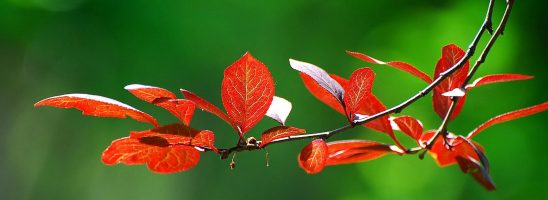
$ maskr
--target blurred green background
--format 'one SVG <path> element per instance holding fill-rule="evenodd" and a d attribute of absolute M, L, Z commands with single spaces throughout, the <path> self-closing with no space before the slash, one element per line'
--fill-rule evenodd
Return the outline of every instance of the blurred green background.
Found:
<path fill-rule="evenodd" d="M 68 93 L 90 93 L 114 98 L 154 115 L 164 124 L 178 121 L 163 110 L 138 100 L 122 88 L 127 84 L 138 83 L 159 86 L 177 92 L 179 88 L 189 89 L 220 106 L 220 87 L 224 68 L 249 51 L 269 67 L 276 82 L 276 94 L 293 102 L 294 110 L 287 123 L 312 132 L 329 130 L 345 124 L 345 118 L 319 102 L 307 92 L 296 72 L 288 66 L 288 57 L 313 63 L 333 73 L 348 77 L 355 68 L 371 66 L 345 54 L 344 50 L 360 51 L 382 60 L 402 60 L 413 64 L 431 74 L 444 45 L 453 43 L 466 48 L 482 21 L 487 1 L 466 0 L 458 1 L 329 1 L 319 0 L 255 1 L 205 0 L 167 1 L 53 0 L 0 0 L 0 7 L 0 129 L 0 199 L 340 199 L 344 200 L 361 199 L 548 199 L 548 162 L 545 155 L 547 114 L 543 113 L 490 128 L 475 138 L 485 147 L 492 166 L 491 174 L 498 187 L 497 192 L 487 192 L 469 176 L 461 173 L 457 166 L 439 168 L 430 157 L 420 160 L 415 156 L 390 155 L 371 162 L 331 167 L 316 175 L 307 175 L 297 165 L 296 156 L 307 140 L 270 146 L 270 167 L 265 166 L 265 151 L 238 153 L 236 170 L 229 170 L 229 160 L 221 160 L 212 153 L 204 154 L 198 167 L 182 173 L 161 176 L 150 172 L 143 166 L 104 166 L 100 160 L 101 152 L 115 139 L 126 136 L 131 130 L 144 130 L 150 126 L 127 119 L 105 119 L 81 116 L 79 111 L 32 107 L 35 102 L 46 97 Z M 517 1 L 504 36 L 496 44 L 477 76 L 494 73 L 517 73 L 535 75 L 536 79 L 481 87 L 471 91 L 462 113 L 449 127 L 454 133 L 465 134 L 494 115 L 547 101 L 546 36 L 547 24 L 544 1 Z M 426 85 L 418 79 L 389 67 L 372 66 L 377 74 L 374 92 L 388 106 L 393 106 L 409 97 Z M 234 144 L 236 137 L 228 125 L 210 114 L 198 111 L 192 126 L 215 131 L 217 146 L 224 147 Z M 440 123 L 431 106 L 431 97 L 426 97 L 403 112 L 418 117 L 429 130 Z M 332 139 L 359 138 L 391 142 L 386 135 L 362 128 L 357 128 Z M 265 119 L 249 132 L 249 136 L 259 136 L 261 131 L 276 125 L 272 120 Z M 495 17 L 497 23 L 504 7 L 502 0 L 496 4 Z"/>

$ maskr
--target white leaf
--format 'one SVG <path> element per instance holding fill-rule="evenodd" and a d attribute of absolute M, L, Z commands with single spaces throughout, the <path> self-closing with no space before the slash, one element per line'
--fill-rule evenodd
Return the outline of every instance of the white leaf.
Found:
<path fill-rule="evenodd" d="M 266 114 L 269 117 L 279 122 L 280 124 L 285 125 L 285 122 L 292 109 L 292 104 L 287 100 L 280 97 L 274 96 L 271 104 Z"/>

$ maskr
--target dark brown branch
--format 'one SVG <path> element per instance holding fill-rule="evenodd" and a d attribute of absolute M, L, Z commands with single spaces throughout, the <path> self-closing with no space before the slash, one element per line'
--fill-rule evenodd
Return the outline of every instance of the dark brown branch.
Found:
<path fill-rule="evenodd" d="M 333 130 L 324 132 L 306 134 L 286 137 L 275 140 L 267 145 L 309 138 L 320 138 L 325 139 L 352 128 L 357 125 L 361 125 L 389 114 L 398 113 L 407 107 L 428 94 L 438 85 L 456 71 L 464 66 L 464 65 L 474 54 L 478 43 L 485 31 L 492 32 L 492 16 L 494 4 L 494 0 L 490 0 L 485 18 L 479 30 L 473 39 L 462 59 L 446 71 L 440 73 L 439 77 L 432 82 L 426 87 L 413 96 L 401 103 L 391 108 L 368 117 L 361 119 L 355 120 L 353 125 L 349 124 Z M 468 75 L 463 88 L 470 80 L 471 76 L 473 76 L 479 65 L 485 61 L 486 56 L 498 37 L 504 29 L 514 2 L 514 0 L 508 0 L 506 9 L 502 20 L 478 59 Z M 227 149 L 220 149 L 219 154 L 221 155 L 221 159 L 226 159 L 231 153 L 236 152 L 258 150 L 260 142 L 253 144 L 243 144 Z M 455 97 L 441 125 L 433 139 L 427 144 L 428 150 L 439 136 L 441 132 L 446 132 L 449 117 L 453 113 L 459 98 Z M 417 147 L 406 150 L 407 153 L 416 153 L 424 148 Z"/>

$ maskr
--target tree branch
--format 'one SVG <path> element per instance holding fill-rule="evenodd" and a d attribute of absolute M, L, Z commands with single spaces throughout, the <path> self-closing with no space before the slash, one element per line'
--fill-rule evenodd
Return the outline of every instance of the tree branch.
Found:
<path fill-rule="evenodd" d="M 502 35 L 511 12 L 513 6 L 514 0 L 507 0 L 506 7 L 502 18 L 497 28 L 486 45 L 484 49 L 474 64 L 460 88 L 466 92 L 465 86 L 468 84 L 481 64 L 485 61 L 487 55 L 499 36 Z M 431 149 L 436 140 L 441 133 L 445 138 L 450 117 L 454 111 L 461 97 L 456 97 L 452 97 L 452 101 L 449 109 L 444 119 L 436 133 L 428 143 L 426 146 L 426 149 Z M 486 24 L 490 24 L 491 17 L 494 0 L 491 0 L 489 6 L 490 9 L 484 22 L 483 31 L 479 31 L 482 33 L 486 30 L 489 30 Z M 422 160 L 424 153 L 420 157 Z"/>
<path fill-rule="evenodd" d="M 480 40 L 485 31 L 492 32 L 492 16 L 494 4 L 494 0 L 490 0 L 485 18 L 483 22 L 464 55 L 463 58 L 450 68 L 440 74 L 438 78 L 433 81 L 426 87 L 410 98 L 399 104 L 386 110 L 362 119 L 354 120 L 354 124 L 348 124 L 339 128 L 330 131 L 291 136 L 277 139 L 264 146 L 263 148 L 271 144 L 281 143 L 291 141 L 312 138 L 318 138 L 327 139 L 339 133 L 355 127 L 357 125 L 361 125 L 389 114 L 398 113 L 407 107 L 428 94 L 438 85 L 459 69 L 463 67 L 466 62 L 473 56 Z M 467 76 L 462 88 L 468 83 L 481 63 L 485 61 L 486 57 L 499 35 L 501 35 L 505 27 L 514 2 L 514 0 L 507 0 L 507 5 L 502 19 L 496 30 L 492 35 L 491 38 L 478 59 Z M 226 159 L 231 153 L 245 151 L 259 150 L 260 141 L 253 143 L 240 144 L 231 148 L 218 150 L 222 160 Z M 452 103 L 438 130 L 435 135 L 428 143 L 426 147 L 429 150 L 442 132 L 446 132 L 449 117 L 453 113 L 459 98 L 456 97 L 452 99 Z M 423 149 L 422 147 L 416 147 L 406 150 L 406 153 L 415 153 Z"/>

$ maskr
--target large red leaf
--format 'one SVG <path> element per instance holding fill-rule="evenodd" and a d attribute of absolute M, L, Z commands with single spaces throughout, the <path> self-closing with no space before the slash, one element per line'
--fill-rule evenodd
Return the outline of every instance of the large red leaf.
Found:
<path fill-rule="evenodd" d="M 82 114 L 99 117 L 105 117 L 124 118 L 128 116 L 138 121 L 149 123 L 157 127 L 159 123 L 153 117 L 130 106 L 109 98 L 100 96 L 85 94 L 64 94 L 66 95 L 55 96 L 40 101 L 33 105 L 36 107 L 41 106 L 50 106 L 62 108 L 75 108 L 82 111 Z"/>
<path fill-rule="evenodd" d="M 133 84 L 125 87 L 126 91 L 127 90 L 140 99 L 145 101 L 156 105 L 165 109 L 175 116 L 185 124 L 188 125 L 190 122 L 194 113 L 195 108 L 195 104 L 189 100 L 177 99 L 176 95 L 167 90 L 157 87 L 137 84 Z"/>
<path fill-rule="evenodd" d="M 427 83 L 431 83 L 432 79 L 425 73 L 413 66 L 409 64 L 404 62 L 396 61 L 384 62 L 371 57 L 362 53 L 347 51 L 346 52 L 346 53 L 359 59 L 370 63 L 377 64 L 386 65 L 399 69 L 419 78 Z"/>
<path fill-rule="evenodd" d="M 130 138 L 140 139 L 144 141 L 148 141 L 161 143 L 165 143 L 171 145 L 184 145 L 197 147 L 208 148 L 216 152 L 217 150 L 214 145 L 214 135 L 212 131 L 206 130 L 201 130 L 195 129 L 186 125 L 180 124 L 171 124 L 168 125 L 149 130 L 141 131 L 134 131 L 130 133 Z"/>
<path fill-rule="evenodd" d="M 274 82 L 268 69 L 264 64 L 257 60 L 248 52 L 245 55 L 227 68 L 224 73 L 224 78 L 222 82 L 222 98 L 223 104 L 228 114 L 239 129 L 240 136 L 242 136 L 257 123 L 266 113 L 273 99 L 274 93 Z"/>
<path fill-rule="evenodd" d="M 260 147 L 262 148 L 274 140 L 294 135 L 297 135 L 302 134 L 307 132 L 303 129 L 295 128 L 296 127 L 282 126 L 278 126 L 267 130 L 266 131 L 262 133 Z"/>
<path fill-rule="evenodd" d="M 472 83 L 466 86 L 466 89 L 477 87 L 483 85 L 495 83 L 512 81 L 521 80 L 525 80 L 530 79 L 535 77 L 531 76 L 518 74 L 491 74 L 493 75 L 488 75 L 477 79 Z"/>
<path fill-rule="evenodd" d="M 328 73 L 319 67 L 312 64 L 291 59 L 289 60 L 292 68 L 296 70 L 309 76 L 322 88 L 335 97 L 336 100 L 343 104 L 344 89 L 340 84 L 331 77 L 330 77 Z"/>
<path fill-rule="evenodd" d="M 128 165 L 146 164 L 151 171 L 158 173 L 173 173 L 187 170 L 197 165 L 199 161 L 200 157 L 199 151 L 193 147 L 177 145 L 158 145 L 146 144 L 135 138 L 126 137 L 113 141 L 112 144 L 103 152 L 102 159 L 103 163 L 110 165 L 121 163 Z"/>
<path fill-rule="evenodd" d="M 398 126 L 399 130 L 412 138 L 418 142 L 423 132 L 423 127 L 421 123 L 416 119 L 410 116 L 399 116 L 401 117 L 396 117 L 391 120 Z"/>
<path fill-rule="evenodd" d="M 326 165 L 330 165 L 347 164 L 351 163 L 369 161 L 383 156 L 388 153 L 397 153 L 391 149 L 390 145 L 379 143 L 374 141 L 360 140 L 341 140 L 327 143 L 328 149 L 328 157 Z"/>
<path fill-rule="evenodd" d="M 442 118 L 444 118 L 451 104 L 451 97 L 443 96 L 443 92 L 444 93 L 451 91 L 462 86 L 466 78 L 468 72 L 469 66 L 469 61 L 466 62 L 459 70 L 455 71 L 452 75 L 448 77 L 437 86 L 433 89 L 433 104 L 435 112 Z M 436 80 L 440 75 L 441 73 L 447 70 L 452 67 L 456 64 L 463 58 L 465 53 L 464 50 L 453 44 L 442 47 L 442 54 L 439 60 L 436 65 L 434 77 Z M 459 100 L 453 113 L 450 117 L 450 120 L 457 116 L 460 112 L 465 101 L 465 96 Z"/>
<path fill-rule="evenodd" d="M 355 114 L 363 107 L 367 104 L 367 97 L 371 96 L 371 91 L 375 75 L 373 71 L 369 68 L 361 68 L 354 71 L 350 77 L 349 84 L 345 88 L 344 101 L 346 108 L 346 112 L 347 118 L 351 124 L 353 123 Z"/>
<path fill-rule="evenodd" d="M 328 152 L 328 148 L 324 140 L 320 139 L 315 139 L 311 143 L 304 147 L 298 156 L 298 161 L 299 165 L 303 170 L 309 174 L 314 174 L 318 173 L 324 169 L 327 160 Z"/>
<path fill-rule="evenodd" d="M 469 134 L 467 138 L 471 138 L 475 136 L 475 135 L 491 126 L 508 121 L 535 114 L 541 112 L 546 111 L 548 108 L 548 102 L 544 102 L 544 103 L 537 105 L 510 112 L 496 116 L 496 117 L 492 118 L 479 126 Z"/>
<path fill-rule="evenodd" d="M 206 100 L 191 92 L 187 90 L 181 89 L 180 90 L 181 92 L 185 98 L 195 103 L 197 107 L 203 110 L 213 114 L 217 116 L 226 122 L 230 125 L 236 130 L 238 130 L 233 121 L 226 113 L 217 107 Z"/>

